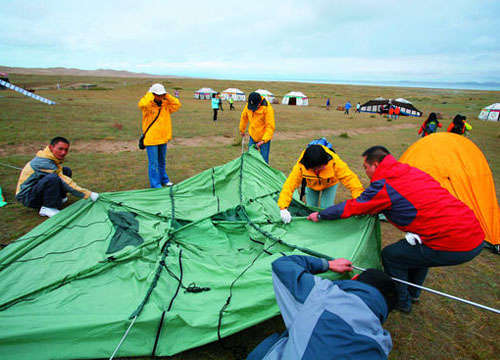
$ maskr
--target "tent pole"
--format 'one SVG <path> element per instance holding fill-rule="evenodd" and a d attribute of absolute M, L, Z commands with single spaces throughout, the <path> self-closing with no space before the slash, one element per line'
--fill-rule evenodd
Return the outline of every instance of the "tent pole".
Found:
<path fill-rule="evenodd" d="M 109 360 L 112 360 L 121 346 L 128 334 L 131 328 L 134 324 L 137 318 L 137 316 L 135 316 L 132 320 L 132 321 L 128 328 L 121 339 L 119 343 L 115 349 Z"/>
<path fill-rule="evenodd" d="M 395 281 L 411 286 L 430 292 L 439 295 L 471 305 L 500 314 L 500 310 L 493 308 L 480 304 L 461 298 L 429 288 L 411 283 L 394 277 L 390 277 Z M 353 265 L 352 267 L 357 270 L 361 271 L 365 271 L 366 269 L 359 267 Z"/>

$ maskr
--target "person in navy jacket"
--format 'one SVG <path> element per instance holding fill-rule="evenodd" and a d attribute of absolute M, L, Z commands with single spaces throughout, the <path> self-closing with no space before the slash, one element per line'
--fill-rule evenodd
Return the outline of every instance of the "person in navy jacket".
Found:
<path fill-rule="evenodd" d="M 401 230 L 407 232 L 405 238 L 384 248 L 382 252 L 382 260 L 386 273 L 391 276 L 420 285 L 424 283 L 429 267 L 455 265 L 471 260 L 480 253 L 485 237 L 479 222 L 470 208 L 452 195 L 428 174 L 412 166 L 398 162 L 384 146 L 374 146 L 363 152 L 365 172 L 371 180 L 370 186 L 356 199 L 348 200 L 318 212 L 311 213 L 307 219 L 314 221 L 339 219 L 357 215 L 383 213 L 391 223 Z M 411 310 L 412 302 L 418 302 L 420 289 L 397 283 L 399 301 L 396 308 L 408 314 Z"/>
<path fill-rule="evenodd" d="M 276 333 L 268 337 L 249 354 L 247 360 L 268 359 L 281 359 L 292 360 L 296 359 L 311 360 L 345 359 L 362 360 L 386 359 L 392 348 L 391 335 L 381 327 L 397 300 L 395 284 L 384 272 L 374 269 L 369 269 L 358 276 L 357 280 L 342 280 L 332 281 L 314 275 L 330 270 L 341 273 L 353 270 L 351 262 L 341 258 L 329 261 L 315 257 L 294 255 L 281 257 L 273 262 L 272 267 L 273 282 L 276 298 L 287 330 L 280 335 Z"/>

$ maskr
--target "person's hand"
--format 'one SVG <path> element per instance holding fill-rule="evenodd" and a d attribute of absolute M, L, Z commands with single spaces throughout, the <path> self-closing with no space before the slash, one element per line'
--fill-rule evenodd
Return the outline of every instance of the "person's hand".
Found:
<path fill-rule="evenodd" d="M 329 266 L 329 270 L 330 270 L 337 273 L 343 273 L 353 271 L 352 262 L 346 259 L 342 258 L 338 258 L 338 259 L 331 260 L 328 262 Z"/>
<path fill-rule="evenodd" d="M 314 212 L 310 214 L 307 218 L 309 220 L 314 222 L 318 222 L 319 220 L 318 216 L 319 212 Z"/>
<path fill-rule="evenodd" d="M 264 143 L 264 141 L 260 141 L 256 143 L 256 148 L 259 149 L 260 149 L 260 145 L 261 147 Z"/>
<path fill-rule="evenodd" d="M 407 241 L 411 246 L 415 246 L 418 242 L 418 244 L 422 244 L 422 241 L 419 235 L 409 232 L 405 235 L 406 242 Z"/>
<path fill-rule="evenodd" d="M 287 209 L 281 209 L 280 212 L 281 218 L 284 224 L 287 224 L 291 222 L 292 218 L 291 214 L 290 213 Z"/>
<path fill-rule="evenodd" d="M 245 137 L 245 132 L 242 132 L 240 133 L 241 137 Z"/>
<path fill-rule="evenodd" d="M 89 196 L 92 201 L 94 202 L 99 198 L 99 194 L 94 192 L 91 192 L 90 196 Z"/>

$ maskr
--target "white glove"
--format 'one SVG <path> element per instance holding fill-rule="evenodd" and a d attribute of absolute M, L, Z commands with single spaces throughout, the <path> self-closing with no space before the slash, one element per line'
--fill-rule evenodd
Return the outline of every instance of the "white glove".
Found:
<path fill-rule="evenodd" d="M 90 199 L 94 202 L 99 198 L 99 194 L 94 192 L 91 192 L 90 197 Z"/>
<path fill-rule="evenodd" d="M 281 218 L 284 224 L 287 224 L 291 222 L 292 218 L 291 214 L 290 213 L 287 209 L 281 209 L 280 212 Z"/>
<path fill-rule="evenodd" d="M 422 241 L 419 235 L 409 232 L 405 235 L 406 240 L 411 246 L 415 246 L 417 243 L 422 244 Z"/>

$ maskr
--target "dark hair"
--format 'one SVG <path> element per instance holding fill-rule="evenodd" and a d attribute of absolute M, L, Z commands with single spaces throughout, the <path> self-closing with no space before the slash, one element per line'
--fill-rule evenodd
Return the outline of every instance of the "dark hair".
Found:
<path fill-rule="evenodd" d="M 215 98 L 217 94 L 218 93 L 212 93 L 212 98 Z"/>
<path fill-rule="evenodd" d="M 454 117 L 453 122 L 454 124 L 458 125 L 462 125 L 464 120 L 466 119 L 466 117 L 460 114 L 458 114 Z"/>
<path fill-rule="evenodd" d="M 428 117 L 426 121 L 425 122 L 426 125 L 429 121 L 435 121 L 439 123 L 438 119 L 437 121 L 437 117 L 436 113 L 432 112 L 431 112 Z"/>
<path fill-rule="evenodd" d="M 54 146 L 55 145 L 60 142 L 62 142 L 69 145 L 70 143 L 67 139 L 63 137 L 57 136 L 50 141 L 50 145 Z"/>
<path fill-rule="evenodd" d="M 306 169 L 310 169 L 314 168 L 318 166 L 325 165 L 332 159 L 332 156 L 327 153 L 321 145 L 309 145 L 306 149 L 300 163 L 304 165 Z"/>
<path fill-rule="evenodd" d="M 386 156 L 390 154 L 390 153 L 385 147 L 376 145 L 378 146 L 373 146 L 363 152 L 362 157 L 366 157 L 366 161 L 370 164 L 375 163 L 373 162 L 378 162 L 380 163 Z"/>
<path fill-rule="evenodd" d="M 368 269 L 360 274 L 356 280 L 365 283 L 374 287 L 382 294 L 386 302 L 389 313 L 396 305 L 398 300 L 398 296 L 395 283 L 387 274 L 380 270 L 376 269 Z"/>

